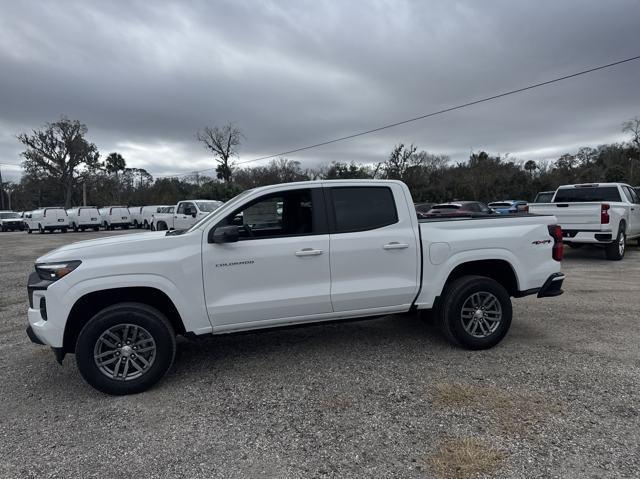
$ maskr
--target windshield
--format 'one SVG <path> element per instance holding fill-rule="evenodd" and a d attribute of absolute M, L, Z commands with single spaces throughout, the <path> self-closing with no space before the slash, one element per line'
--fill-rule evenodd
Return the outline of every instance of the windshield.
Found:
<path fill-rule="evenodd" d="M 551 202 L 555 192 L 547 192 L 543 193 L 539 193 L 536 197 L 535 200 L 536 203 L 544 203 Z"/>
<path fill-rule="evenodd" d="M 210 201 L 208 202 L 196 202 L 196 204 L 201 211 L 206 212 L 212 212 L 219 208 L 223 203 L 218 201 Z"/>
<path fill-rule="evenodd" d="M 621 200 L 617 186 L 608 186 L 606 187 L 584 187 L 562 188 L 558 190 L 553 201 L 554 203 L 573 202 L 599 202 L 603 201 L 620 202 Z"/>
<path fill-rule="evenodd" d="M 17 213 L 11 212 L 7 212 L 9 213 L 0 213 L 0 219 L 8 219 L 19 218 L 19 216 Z"/>

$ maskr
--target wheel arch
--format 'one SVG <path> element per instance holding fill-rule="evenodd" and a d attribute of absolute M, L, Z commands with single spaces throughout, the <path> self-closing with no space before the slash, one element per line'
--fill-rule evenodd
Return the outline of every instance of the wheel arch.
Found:
<path fill-rule="evenodd" d="M 63 339 L 63 348 L 65 352 L 74 352 L 77 339 L 83 327 L 96 313 L 109 306 L 124 302 L 137 302 L 153 307 L 164 313 L 177 334 L 184 334 L 186 330 L 181 316 L 173 301 L 162 291 L 153 287 L 123 287 L 90 292 L 77 299 L 70 311 L 66 322 Z"/>
<path fill-rule="evenodd" d="M 499 283 L 506 289 L 510 296 L 514 296 L 518 293 L 519 289 L 517 276 L 512 266 L 507 260 L 501 259 L 483 259 L 464 262 L 458 265 L 451 271 L 444 284 L 443 291 L 450 283 L 463 276 L 474 275 L 487 277 L 492 279 Z"/>

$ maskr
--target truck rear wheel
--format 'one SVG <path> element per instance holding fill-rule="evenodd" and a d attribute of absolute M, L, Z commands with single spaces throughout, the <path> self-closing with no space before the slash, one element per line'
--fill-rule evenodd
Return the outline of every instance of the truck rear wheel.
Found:
<path fill-rule="evenodd" d="M 619 227 L 618 235 L 615 241 L 605 246 L 605 255 L 608 260 L 619 260 L 623 259 L 625 253 L 626 247 L 626 236 L 625 225 L 621 224 Z"/>
<path fill-rule="evenodd" d="M 76 362 L 82 376 L 93 387 L 105 393 L 113 395 L 122 395 L 140 393 L 150 388 L 164 376 L 173 363 L 176 349 L 175 333 L 167 318 L 159 311 L 145 304 L 129 302 L 117 304 L 106 308 L 91 318 L 81 331 L 76 344 Z"/>
<path fill-rule="evenodd" d="M 468 349 L 477 350 L 491 348 L 500 342 L 508 332 L 512 318 L 512 307 L 510 297 L 505 288 L 493 279 L 481 276 L 469 276 L 458 278 L 445 288 L 438 312 L 441 330 L 450 341 Z"/>

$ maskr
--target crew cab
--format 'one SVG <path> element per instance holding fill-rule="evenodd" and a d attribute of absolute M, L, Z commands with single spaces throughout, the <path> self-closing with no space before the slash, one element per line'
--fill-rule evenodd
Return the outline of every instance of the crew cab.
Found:
<path fill-rule="evenodd" d="M 76 363 L 85 380 L 100 391 L 115 395 L 142 392 L 160 380 L 174 361 L 177 335 L 221 334 L 275 327 L 421 311 L 435 310 L 442 331 L 449 340 L 467 349 L 486 349 L 498 344 L 508 332 L 512 318 L 511 297 L 560 295 L 564 276 L 560 269 L 563 250 L 561 232 L 553 216 L 469 214 L 418 220 L 408 187 L 397 180 L 335 180 L 282 184 L 248 190 L 231 200 L 187 230 L 148 232 L 73 243 L 39 257 L 28 280 L 28 334 L 34 342 L 51 346 L 59 363 L 69 353 L 75 353 Z"/>
<path fill-rule="evenodd" d="M 607 260 L 620 260 L 624 257 L 627 239 L 640 238 L 640 199 L 633 188 L 624 183 L 595 183 L 589 184 L 562 185 L 557 189 L 550 203 L 531 204 L 528 209 L 532 213 L 556 216 L 563 230 L 564 242 L 573 248 L 588 244 L 603 245 Z"/>

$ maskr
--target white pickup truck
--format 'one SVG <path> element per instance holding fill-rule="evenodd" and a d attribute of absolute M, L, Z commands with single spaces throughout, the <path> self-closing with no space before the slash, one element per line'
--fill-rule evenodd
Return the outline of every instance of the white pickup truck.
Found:
<path fill-rule="evenodd" d="M 224 203 L 216 200 L 185 200 L 177 203 L 173 211 L 173 215 L 165 217 L 162 222 L 155 222 L 156 226 L 158 230 L 179 230 L 188 229 L 204 217 L 216 210 Z"/>
<path fill-rule="evenodd" d="M 550 203 L 533 203 L 529 205 L 530 213 L 556 216 L 563 232 L 564 242 L 573 248 L 588 244 L 603 245 L 607 259 L 619 260 L 624 257 L 627 240 L 640 238 L 640 199 L 633 188 L 623 183 L 596 183 L 590 184 L 562 185 L 557 189 Z"/>
<path fill-rule="evenodd" d="M 77 366 L 85 380 L 98 390 L 111 394 L 139 393 L 155 384 L 170 369 L 176 350 L 176 335 L 220 334 L 282 326 L 435 309 L 440 326 L 448 339 L 468 349 L 491 348 L 508 333 L 512 317 L 511 297 L 560 295 L 564 276 L 561 272 L 562 234 L 553 216 L 468 214 L 419 221 L 407 186 L 397 181 L 341 180 L 293 183 L 256 188 L 242 193 L 187 230 L 141 233 L 80 242 L 64 246 L 39 258 L 28 280 L 29 311 L 27 333 L 33 342 L 51 346 L 59 363 L 67 353 L 75 353 Z"/>

